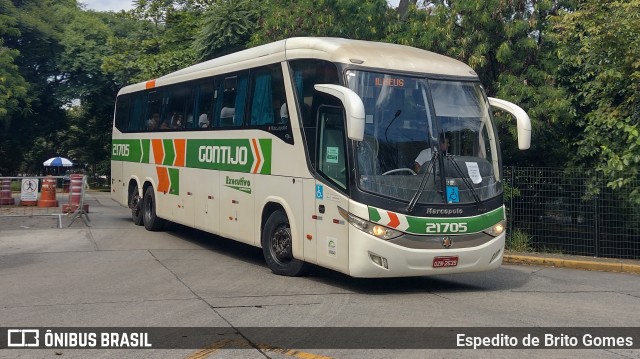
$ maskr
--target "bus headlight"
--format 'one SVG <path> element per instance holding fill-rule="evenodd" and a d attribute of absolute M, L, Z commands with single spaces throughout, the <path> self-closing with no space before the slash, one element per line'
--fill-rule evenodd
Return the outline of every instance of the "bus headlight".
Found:
<path fill-rule="evenodd" d="M 398 237 L 403 234 L 402 232 L 377 224 L 361 218 L 350 213 L 342 208 L 338 206 L 338 210 L 341 216 L 349 223 L 360 230 L 367 233 L 377 237 L 385 240 L 389 240 Z"/>
<path fill-rule="evenodd" d="M 490 228 L 484 231 L 484 233 L 488 234 L 494 237 L 498 236 L 504 232 L 506 227 L 506 220 L 505 222 L 504 220 L 499 222 Z"/>

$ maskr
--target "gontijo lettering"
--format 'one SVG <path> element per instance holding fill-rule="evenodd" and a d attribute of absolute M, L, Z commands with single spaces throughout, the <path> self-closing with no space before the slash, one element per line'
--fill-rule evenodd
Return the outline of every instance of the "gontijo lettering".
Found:
<path fill-rule="evenodd" d="M 248 160 L 248 151 L 247 147 L 236 146 L 234 149 L 232 146 L 217 146 L 200 146 L 198 149 L 198 158 L 200 162 L 207 163 L 235 164 L 246 165 Z"/>

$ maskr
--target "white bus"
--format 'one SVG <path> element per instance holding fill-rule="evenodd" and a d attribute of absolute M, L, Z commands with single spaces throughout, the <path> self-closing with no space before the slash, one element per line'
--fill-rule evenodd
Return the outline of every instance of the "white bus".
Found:
<path fill-rule="evenodd" d="M 124 87 L 118 94 L 114 117 L 111 169 L 112 198 L 131 209 L 134 223 L 152 231 L 161 230 L 167 220 L 262 248 L 267 265 L 276 275 L 301 276 L 311 263 L 357 277 L 386 277 L 413 276 L 490 270 L 501 265 L 505 239 L 505 217 L 500 149 L 490 105 L 511 113 L 517 118 L 519 148 L 529 148 L 531 126 L 528 116 L 519 106 L 487 97 L 475 71 L 459 61 L 423 50 L 392 44 L 333 38 L 290 38 L 200 63 L 156 79 Z"/>

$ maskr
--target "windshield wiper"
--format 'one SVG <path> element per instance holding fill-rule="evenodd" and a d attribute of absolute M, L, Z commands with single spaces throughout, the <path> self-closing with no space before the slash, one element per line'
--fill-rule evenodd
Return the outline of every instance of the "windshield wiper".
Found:
<path fill-rule="evenodd" d="M 422 178 L 419 186 L 416 192 L 410 201 L 406 209 L 408 213 L 412 212 L 417 202 L 423 191 L 428 177 L 435 166 L 435 161 L 439 155 L 439 151 L 434 149 L 429 165 Z"/>
<path fill-rule="evenodd" d="M 452 155 L 446 155 L 445 157 L 453 166 L 463 182 L 467 188 L 468 188 L 472 195 L 477 206 L 478 205 L 479 206 L 479 210 L 480 212 L 484 212 L 483 208 L 480 206 L 481 202 L 481 201 L 477 193 L 473 187 L 473 186 L 468 180 L 457 163 L 454 158 L 456 156 Z"/>

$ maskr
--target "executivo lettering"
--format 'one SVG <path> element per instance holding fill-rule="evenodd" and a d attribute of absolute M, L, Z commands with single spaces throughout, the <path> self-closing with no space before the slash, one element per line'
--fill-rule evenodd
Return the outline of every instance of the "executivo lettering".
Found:
<path fill-rule="evenodd" d="M 239 179 L 226 176 L 225 182 L 225 186 L 233 189 L 250 194 L 251 194 L 251 182 L 243 177 L 239 178 Z"/>

